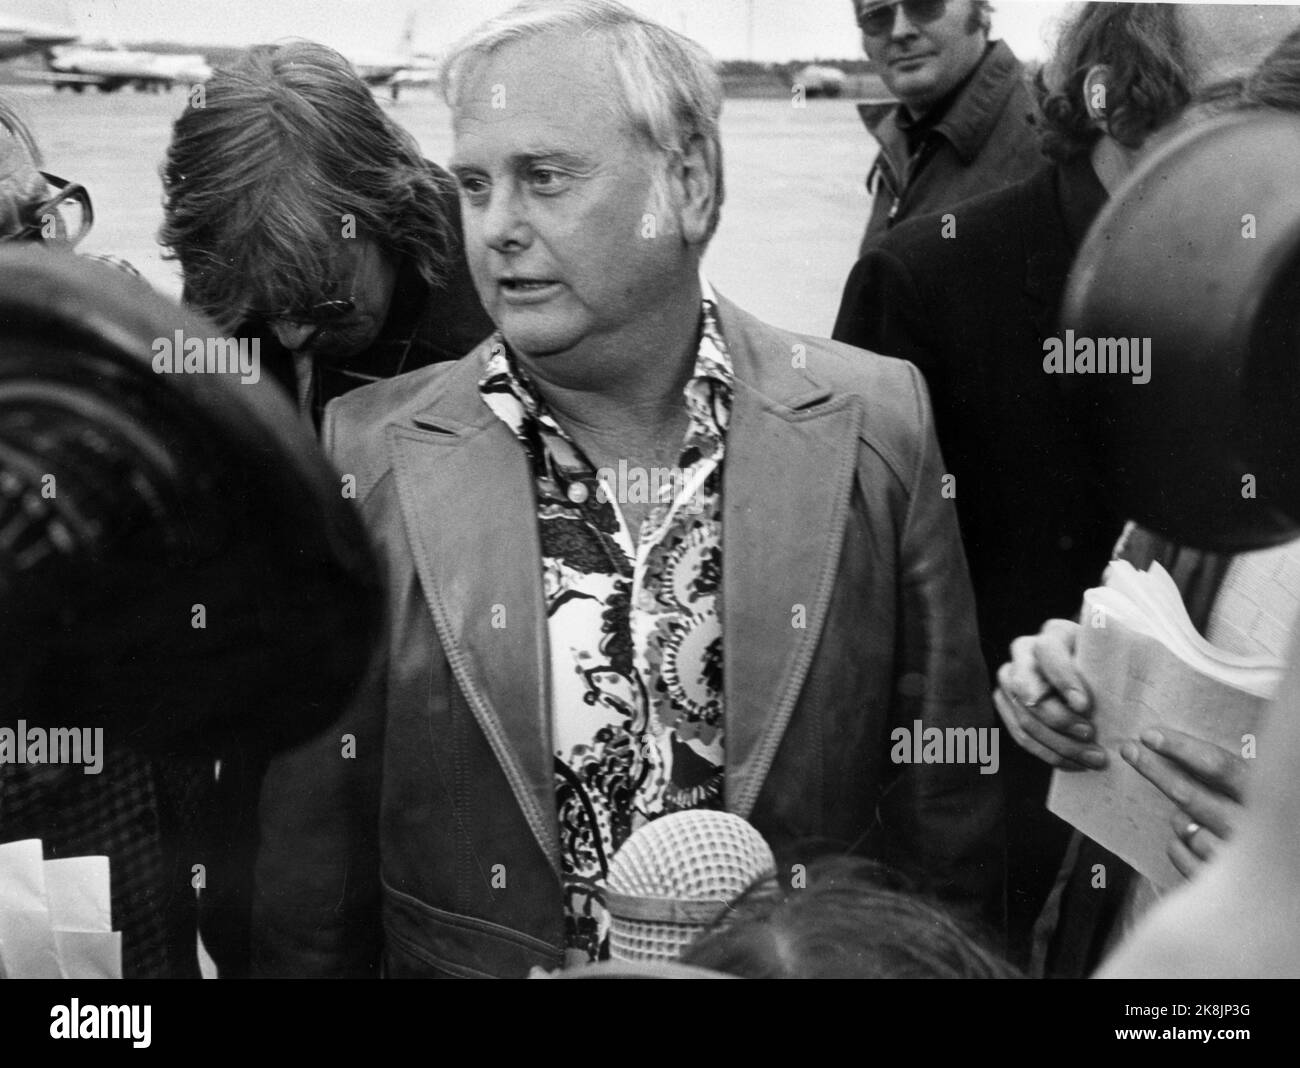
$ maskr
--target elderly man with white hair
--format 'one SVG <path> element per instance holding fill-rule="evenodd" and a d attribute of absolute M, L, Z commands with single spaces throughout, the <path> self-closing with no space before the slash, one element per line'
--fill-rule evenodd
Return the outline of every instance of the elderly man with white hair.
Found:
<path fill-rule="evenodd" d="M 515 975 L 608 955 L 605 878 L 612 854 L 643 823 L 684 808 L 722 808 L 752 822 L 790 874 L 827 849 L 884 858 L 958 909 L 997 925 L 1003 872 L 996 738 L 976 636 L 970 587 L 921 378 L 910 365 L 768 326 L 712 291 L 699 268 L 721 210 L 720 81 L 698 45 L 610 0 L 527 0 L 462 40 L 445 65 L 469 266 L 497 332 L 466 358 L 363 388 L 329 406 L 323 436 L 380 547 L 389 591 L 387 650 L 353 708 L 328 734 L 276 761 L 265 785 L 256 908 L 256 965 L 266 974 L 367 975 Z"/>

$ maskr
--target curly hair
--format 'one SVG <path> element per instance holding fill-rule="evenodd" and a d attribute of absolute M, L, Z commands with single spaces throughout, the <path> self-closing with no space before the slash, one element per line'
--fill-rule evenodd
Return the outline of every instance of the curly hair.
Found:
<path fill-rule="evenodd" d="M 1191 101 L 1194 84 L 1193 58 L 1174 3 L 1087 3 L 1062 31 L 1052 60 L 1039 73 L 1037 81 L 1044 123 L 1043 152 L 1058 163 L 1087 154 L 1102 135 L 1086 105 L 1084 87 L 1088 70 L 1097 65 L 1106 65 L 1105 132 L 1126 148 L 1139 148 L 1149 134 L 1174 118 Z"/>
<path fill-rule="evenodd" d="M 296 307 L 316 300 L 340 259 L 350 219 L 356 236 L 371 237 L 391 258 L 411 260 L 431 287 L 445 278 L 454 251 L 454 225 L 443 206 L 451 185 L 425 162 L 413 138 L 388 118 L 343 56 L 314 42 L 294 41 L 248 49 L 232 67 L 218 71 L 177 120 L 162 172 L 165 218 L 158 237 L 169 258 L 181 261 L 186 300 L 230 329 L 255 305 L 273 308 Z"/>

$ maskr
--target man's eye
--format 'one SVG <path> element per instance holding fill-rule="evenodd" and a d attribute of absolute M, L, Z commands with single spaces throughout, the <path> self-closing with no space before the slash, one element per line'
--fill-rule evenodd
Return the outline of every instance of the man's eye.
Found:
<path fill-rule="evenodd" d="M 463 175 L 458 177 L 458 183 L 462 192 L 471 199 L 480 198 L 486 195 L 487 189 L 487 182 L 481 177 L 470 175 Z"/>
<path fill-rule="evenodd" d="M 566 186 L 565 175 L 557 170 L 543 167 L 536 167 L 529 171 L 529 181 L 534 190 L 543 193 L 558 192 Z"/>

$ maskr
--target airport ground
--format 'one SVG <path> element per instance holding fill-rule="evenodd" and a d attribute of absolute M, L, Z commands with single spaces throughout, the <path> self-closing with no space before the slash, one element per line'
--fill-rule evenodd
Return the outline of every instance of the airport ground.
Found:
<path fill-rule="evenodd" d="M 705 260 L 706 273 L 719 291 L 772 323 L 802 332 L 823 335 L 830 333 L 845 278 L 853 262 L 869 208 L 863 179 L 875 149 L 850 99 L 813 99 L 796 108 L 789 98 L 727 100 L 723 117 L 726 198 L 721 225 Z M 46 170 L 88 186 L 95 206 L 95 229 L 82 246 L 85 251 L 108 253 L 130 260 L 160 291 L 178 297 L 180 286 L 177 265 L 163 260 L 155 239 L 161 220 L 161 188 L 158 172 L 174 119 L 186 103 L 186 93 L 57 93 L 47 87 L 6 87 L 32 125 L 46 155 Z M 451 151 L 449 112 L 435 91 L 408 91 L 396 105 L 383 101 L 390 114 L 414 133 L 427 157 L 444 164 Z"/>

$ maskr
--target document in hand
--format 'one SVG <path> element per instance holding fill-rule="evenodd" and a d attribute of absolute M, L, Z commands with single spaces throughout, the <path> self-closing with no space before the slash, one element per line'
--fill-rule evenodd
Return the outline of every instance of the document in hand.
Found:
<path fill-rule="evenodd" d="M 1102 587 L 1086 591 L 1076 656 L 1077 666 L 1092 691 L 1097 742 L 1110 757 L 1105 770 L 1054 772 L 1047 807 L 1163 889 L 1183 881 L 1165 853 L 1171 836 L 1174 804 L 1119 756 L 1119 747 L 1152 727 L 1177 730 L 1239 753 L 1250 741 L 1281 678 L 1282 664 L 1270 658 L 1241 656 L 1218 649 L 1203 638 L 1190 621 L 1175 583 L 1158 563 L 1143 573 L 1122 560 L 1108 566 Z"/>

